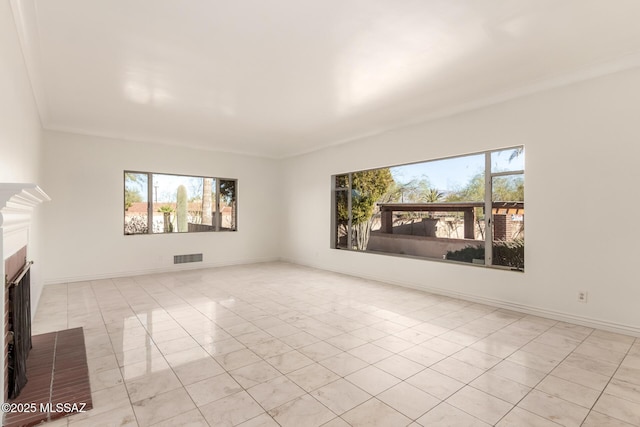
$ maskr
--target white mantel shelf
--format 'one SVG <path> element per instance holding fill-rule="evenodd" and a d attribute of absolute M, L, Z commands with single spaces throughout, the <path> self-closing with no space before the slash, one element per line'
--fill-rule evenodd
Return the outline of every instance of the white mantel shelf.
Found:
<path fill-rule="evenodd" d="M 39 187 L 35 184 L 31 183 L 0 183 L 0 210 L 2 210 L 6 207 L 15 204 L 25 206 L 34 206 L 45 201 L 50 201 L 49 196 Z"/>
<path fill-rule="evenodd" d="M 46 201 L 50 201 L 49 196 L 40 188 L 36 184 L 28 183 L 0 183 L 0 227 L 2 231 L 2 258 L 3 260 L 28 242 L 28 232 L 34 207 Z"/>
<path fill-rule="evenodd" d="M 29 212 L 37 205 L 45 201 L 50 201 L 49 196 L 39 187 L 35 184 L 25 183 L 0 183 L 0 226 L 5 227 L 7 218 L 5 217 L 22 212 Z"/>

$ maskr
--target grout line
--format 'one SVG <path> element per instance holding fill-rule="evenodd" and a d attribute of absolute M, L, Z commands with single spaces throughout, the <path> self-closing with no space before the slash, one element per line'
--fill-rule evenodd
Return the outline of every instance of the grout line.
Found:
<path fill-rule="evenodd" d="M 50 381 L 49 392 L 49 396 L 48 403 L 51 403 L 53 400 L 53 388 L 55 372 L 56 362 L 57 343 L 58 337 L 58 332 L 56 332 L 55 335 L 53 350 L 53 354 L 51 379 Z M 51 420 L 51 415 L 50 411 L 47 415 L 46 420 L 49 421 Z"/>

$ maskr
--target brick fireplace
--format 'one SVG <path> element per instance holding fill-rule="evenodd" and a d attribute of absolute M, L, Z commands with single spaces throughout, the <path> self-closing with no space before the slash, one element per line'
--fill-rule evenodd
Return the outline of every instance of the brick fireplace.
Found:
<path fill-rule="evenodd" d="M 2 299 L 1 305 L 4 309 L 2 330 L 0 346 L 3 350 L 0 356 L 0 364 L 3 368 L 3 375 L 0 375 L 0 388 L 3 392 L 2 401 L 7 402 L 7 369 L 8 333 L 8 289 L 5 283 L 16 276 L 24 266 L 29 256 L 29 246 L 31 225 L 34 208 L 41 203 L 50 199 L 37 185 L 25 183 L 0 183 L 0 253 L 3 261 L 0 265 L 1 274 L 4 279 L 5 287 L 4 292 L 0 292 Z"/>

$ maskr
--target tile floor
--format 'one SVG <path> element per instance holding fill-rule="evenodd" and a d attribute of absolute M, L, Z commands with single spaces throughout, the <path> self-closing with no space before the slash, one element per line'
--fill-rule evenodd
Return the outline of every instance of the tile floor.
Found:
<path fill-rule="evenodd" d="M 80 326 L 84 327 L 94 410 L 52 422 L 50 426 L 234 426 L 456 426 L 640 426 L 640 339 L 351 277 L 282 263 L 272 263 L 46 286 L 34 322 L 34 334 Z"/>

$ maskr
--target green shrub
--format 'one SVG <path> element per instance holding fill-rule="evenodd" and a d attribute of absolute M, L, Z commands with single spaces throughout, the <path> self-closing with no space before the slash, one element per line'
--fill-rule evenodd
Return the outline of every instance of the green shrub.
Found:
<path fill-rule="evenodd" d="M 485 251 L 483 246 L 472 246 L 470 245 L 460 250 L 454 251 L 448 251 L 446 255 L 446 260 L 451 260 L 471 263 L 473 259 L 484 259 Z"/>
<path fill-rule="evenodd" d="M 495 241 L 493 247 L 493 264 L 496 265 L 506 266 L 523 270 L 524 268 L 524 239 L 516 239 L 511 241 Z M 471 263 L 473 259 L 485 259 L 484 246 L 480 245 L 474 246 L 470 245 L 460 250 L 454 251 L 448 251 L 446 255 L 446 260 L 451 260 Z"/>
<path fill-rule="evenodd" d="M 493 251 L 493 263 L 496 265 L 500 265 L 512 267 L 519 269 L 524 269 L 524 239 L 516 239 L 511 241 L 498 241 L 494 242 Z"/>

